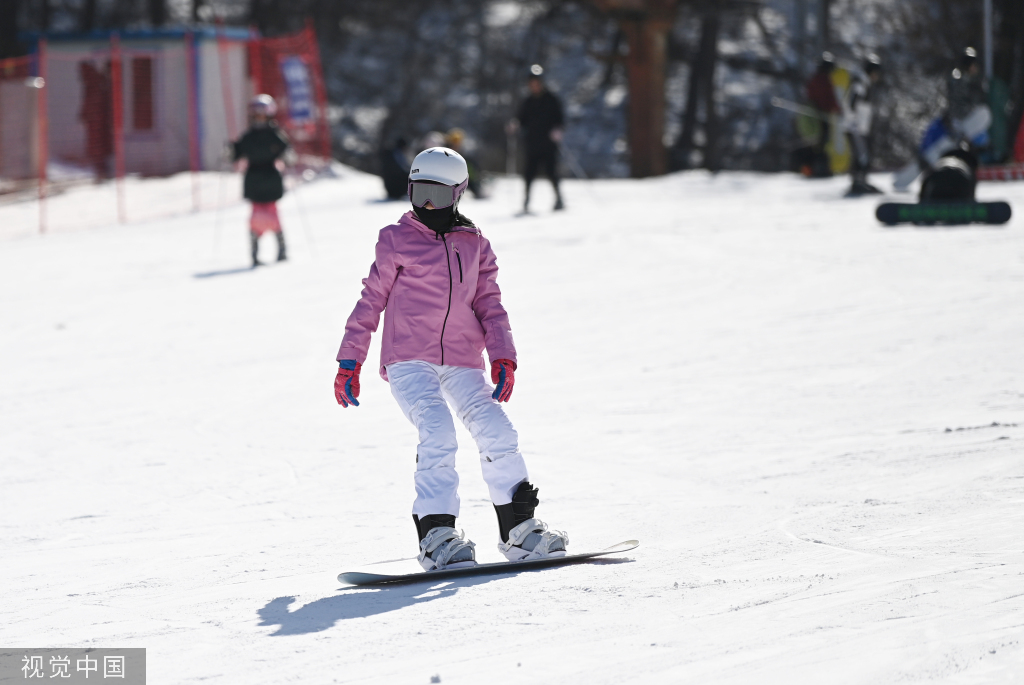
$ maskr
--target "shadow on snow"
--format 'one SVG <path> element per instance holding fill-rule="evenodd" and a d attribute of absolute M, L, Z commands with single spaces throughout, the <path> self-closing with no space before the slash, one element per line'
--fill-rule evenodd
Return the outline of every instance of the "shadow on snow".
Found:
<path fill-rule="evenodd" d="M 424 583 L 394 586 L 350 588 L 332 597 L 322 598 L 289 611 L 289 607 L 296 601 L 294 597 L 277 597 L 258 610 L 261 626 L 280 626 L 271 636 L 305 634 L 324 631 L 334 626 L 338 621 L 375 616 L 430 601 L 454 596 L 460 589 L 494 581 L 495 577 L 475 577 L 456 581 L 442 581 L 428 585 Z"/>
<path fill-rule="evenodd" d="M 462 579 L 434 582 L 427 580 L 407 584 L 358 587 L 343 590 L 337 595 L 316 600 L 292 610 L 288 609 L 297 599 L 290 596 L 278 597 L 270 601 L 257 612 L 260 626 L 280 626 L 271 636 L 305 634 L 324 631 L 332 627 L 339 621 L 378 615 L 431 601 L 453 597 L 459 590 L 523 574 L 551 572 L 551 569 L 539 569 L 511 570 L 488 576 L 473 576 Z M 634 562 L 628 559 L 595 559 L 585 565 L 611 565 Z"/>
<path fill-rule="evenodd" d="M 229 269 L 197 273 L 193 274 L 193 277 L 197 279 L 202 279 L 227 275 L 231 275 L 243 273 L 250 273 L 254 271 L 253 267 L 249 266 Z"/>

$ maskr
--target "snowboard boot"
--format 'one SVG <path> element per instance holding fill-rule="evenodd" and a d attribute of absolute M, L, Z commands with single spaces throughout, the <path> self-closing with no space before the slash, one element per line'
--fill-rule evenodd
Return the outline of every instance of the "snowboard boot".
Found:
<path fill-rule="evenodd" d="M 477 565 L 475 558 L 475 543 L 465 540 L 464 533 L 457 532 L 454 527 L 455 516 L 434 514 L 422 518 L 412 515 L 417 527 L 420 551 L 418 558 L 420 565 L 427 571 L 468 567 Z"/>
<path fill-rule="evenodd" d="M 287 258 L 286 248 L 284 238 L 282 232 L 275 232 L 276 237 L 278 246 L 278 253 L 277 260 L 278 262 L 285 261 Z"/>
<path fill-rule="evenodd" d="M 847 194 L 849 197 L 858 197 L 871 194 L 880 194 L 883 192 L 876 187 L 866 182 L 858 182 L 853 184 Z"/>
<path fill-rule="evenodd" d="M 258 236 L 254 233 L 250 233 L 251 256 L 252 260 L 252 267 L 255 268 L 261 264 L 258 260 Z"/>
<path fill-rule="evenodd" d="M 510 561 L 516 561 L 564 556 L 569 540 L 567 535 L 560 531 L 549 531 L 547 524 L 534 517 L 535 508 L 539 504 L 538 489 L 525 480 L 518 487 L 509 504 L 495 506 L 498 519 L 500 540 L 497 548 Z"/>
<path fill-rule="evenodd" d="M 852 184 L 847 196 L 855 197 L 867 194 L 880 194 L 881 192 L 878 188 L 870 184 L 867 180 L 867 176 L 866 172 L 859 172 L 852 175 Z"/>

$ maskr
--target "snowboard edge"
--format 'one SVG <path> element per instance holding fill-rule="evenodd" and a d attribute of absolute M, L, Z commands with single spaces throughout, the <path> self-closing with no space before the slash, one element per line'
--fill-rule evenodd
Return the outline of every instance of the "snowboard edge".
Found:
<path fill-rule="evenodd" d="M 607 555 L 629 551 L 639 546 L 639 540 L 627 540 L 611 546 L 601 551 L 524 561 L 481 564 L 473 567 L 436 571 L 426 571 L 400 575 L 376 574 L 356 571 L 340 573 L 337 578 L 339 582 L 352 586 L 387 585 L 421 582 L 431 582 L 448 578 L 481 575 L 497 575 L 538 569 L 552 566 L 569 565 L 586 561 Z"/>

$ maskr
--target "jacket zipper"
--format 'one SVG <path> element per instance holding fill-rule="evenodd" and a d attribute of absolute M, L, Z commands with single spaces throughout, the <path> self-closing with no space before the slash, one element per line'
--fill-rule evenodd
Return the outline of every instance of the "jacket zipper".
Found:
<path fill-rule="evenodd" d="M 460 283 L 463 283 L 463 270 L 461 260 L 461 256 L 457 246 L 454 246 L 454 250 L 457 258 L 459 268 L 460 278 Z"/>
<path fill-rule="evenodd" d="M 448 318 L 450 313 L 452 296 L 453 282 L 453 276 L 450 263 L 450 256 L 448 252 L 446 238 L 444 234 L 441 235 L 446 255 L 446 262 L 448 267 L 449 277 L 449 289 L 448 306 L 441 333 L 440 345 L 441 347 L 441 365 L 444 366 L 444 351 L 443 338 Z"/>

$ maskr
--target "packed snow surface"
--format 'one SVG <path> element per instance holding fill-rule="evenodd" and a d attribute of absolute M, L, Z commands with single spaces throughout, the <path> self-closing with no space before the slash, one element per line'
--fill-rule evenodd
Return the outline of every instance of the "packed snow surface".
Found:
<path fill-rule="evenodd" d="M 304 185 L 280 204 L 293 258 L 286 263 L 248 271 L 245 205 L 157 220 L 35 235 L 32 203 L 0 207 L 0 586 L 0 644 L 9 647 L 146 647 L 151 683 L 760 683 L 1023 682 L 1024 669 L 1024 224 L 1019 217 L 1004 227 L 883 228 L 872 217 L 877 198 L 842 199 L 846 178 L 815 182 L 782 175 L 688 173 L 644 181 L 566 182 L 567 211 L 554 214 L 548 184 L 538 183 L 532 216 L 518 217 L 520 182 L 499 179 L 491 199 L 462 206 L 495 245 L 520 360 L 509 410 L 542 501 L 537 515 L 570 534 L 570 551 L 589 551 L 637 537 L 640 548 L 606 561 L 531 572 L 375 589 L 342 587 L 335 576 L 367 563 L 414 556 L 417 542 L 410 514 L 416 435 L 376 373 L 377 337 L 362 377 L 361 407 L 342 410 L 333 400 L 334 355 L 373 255 L 377 231 L 406 211 L 404 203 L 380 202 L 380 180 L 344 168 L 340 176 Z M 461 428 L 462 517 L 482 561 L 498 561 L 496 524 L 472 441 Z M 109 210 L 110 185 L 55 199 L 51 211 L 96 216 Z M 1022 184 L 982 184 L 980 196 L 1024 204 Z M 129 190 L 160 206 L 162 181 L 137 181 Z"/>

